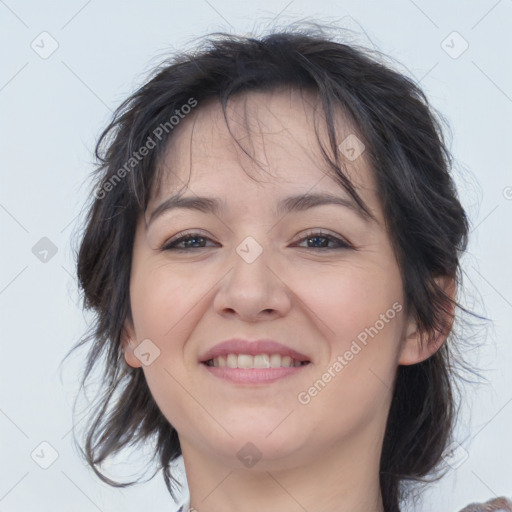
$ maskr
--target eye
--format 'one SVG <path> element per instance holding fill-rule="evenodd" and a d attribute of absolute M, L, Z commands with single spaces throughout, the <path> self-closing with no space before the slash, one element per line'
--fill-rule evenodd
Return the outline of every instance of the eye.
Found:
<path fill-rule="evenodd" d="M 207 248 L 202 245 L 196 245 L 202 243 L 202 241 L 210 240 L 209 238 L 204 236 L 200 233 L 195 232 L 191 232 L 186 234 L 180 233 L 177 238 L 172 239 L 162 247 L 162 251 L 170 250 L 177 251 L 188 251 L 192 248 Z M 185 246 L 178 247 L 178 245 L 183 243 Z"/>
<path fill-rule="evenodd" d="M 306 241 L 306 243 L 310 243 L 314 244 L 308 248 L 319 250 L 325 250 L 348 249 L 353 248 L 351 244 L 345 240 L 323 232 L 322 229 L 318 231 L 313 231 L 309 233 L 299 241 Z M 335 247 L 328 247 L 329 242 L 335 243 Z"/>
<path fill-rule="evenodd" d="M 346 249 L 353 248 L 349 242 L 319 230 L 310 232 L 298 241 L 302 242 L 311 243 L 314 245 L 305 248 L 320 250 L 325 250 Z M 179 233 L 177 238 L 172 239 L 163 246 L 161 250 L 164 251 L 170 250 L 175 251 L 189 251 L 192 249 L 200 249 L 207 248 L 204 244 L 211 239 L 197 232 L 193 232 L 185 234 Z M 335 247 L 329 247 L 328 243 L 333 243 Z"/>

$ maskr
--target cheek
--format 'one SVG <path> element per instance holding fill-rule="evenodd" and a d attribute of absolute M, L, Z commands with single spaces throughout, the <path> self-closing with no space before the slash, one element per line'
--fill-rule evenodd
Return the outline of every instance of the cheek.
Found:
<path fill-rule="evenodd" d="M 318 319 L 317 326 L 326 340 L 329 353 L 328 359 L 318 369 L 314 377 L 321 381 L 312 393 L 318 392 L 317 404 L 338 402 L 355 409 L 377 410 L 392 386 L 396 370 L 403 323 L 403 301 L 401 277 L 398 268 L 390 264 L 386 267 L 380 264 L 348 268 L 338 274 L 334 280 L 332 273 L 327 276 L 317 276 L 316 287 L 304 286 L 302 297 Z"/>
<path fill-rule="evenodd" d="M 136 273 L 132 274 L 130 289 L 131 303 L 135 329 L 138 341 L 149 339 L 155 345 L 149 345 L 156 357 L 152 358 L 151 364 L 141 367 L 152 396 L 164 416 L 177 429 L 189 429 L 191 425 L 182 425 L 181 422 L 190 415 L 190 397 L 182 385 L 189 382 L 186 370 L 183 365 L 183 345 L 190 333 L 191 323 L 199 321 L 194 315 L 192 285 L 189 277 L 185 279 L 164 265 L 151 268 L 138 268 Z"/>
<path fill-rule="evenodd" d="M 196 289 L 197 282 L 189 277 L 180 275 L 180 273 L 173 270 L 169 265 L 164 264 L 148 268 L 139 268 L 137 272 L 133 273 L 130 286 L 130 297 L 136 332 L 139 338 L 150 338 L 163 349 L 167 350 L 169 338 L 176 338 L 176 333 L 188 322 L 187 318 L 192 318 L 194 306 L 198 301 L 199 293 Z"/>
<path fill-rule="evenodd" d="M 304 275 L 298 275 L 294 278 L 295 286 L 294 291 L 297 295 L 315 315 L 319 323 L 324 325 L 322 329 L 328 339 L 339 340 L 340 344 L 355 337 L 366 328 L 378 323 L 381 328 L 381 316 L 391 309 L 390 316 L 394 319 L 396 311 L 392 308 L 394 303 L 403 304 L 401 277 L 397 267 L 389 265 L 351 265 L 344 268 L 339 268 L 335 271 L 328 269 L 324 272 L 316 272 L 314 276 L 305 280 Z M 389 331 L 388 326 L 392 323 L 387 321 L 385 330 Z M 392 322 L 395 327 L 398 322 Z"/>

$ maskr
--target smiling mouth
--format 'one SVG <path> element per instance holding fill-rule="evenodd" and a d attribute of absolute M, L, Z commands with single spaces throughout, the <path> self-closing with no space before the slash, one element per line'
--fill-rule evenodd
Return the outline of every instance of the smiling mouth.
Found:
<path fill-rule="evenodd" d="M 287 368 L 304 366 L 311 363 L 306 360 L 303 361 L 291 358 L 290 356 L 283 356 L 279 354 L 259 354 L 255 355 L 243 354 L 237 354 L 234 353 L 230 354 L 222 355 L 203 362 L 206 366 L 228 368 L 234 369 L 238 368 L 245 369 Z"/>

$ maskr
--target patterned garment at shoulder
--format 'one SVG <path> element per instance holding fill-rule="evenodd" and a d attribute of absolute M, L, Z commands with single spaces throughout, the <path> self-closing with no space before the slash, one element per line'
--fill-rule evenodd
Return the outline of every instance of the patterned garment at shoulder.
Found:
<path fill-rule="evenodd" d="M 512 512 L 512 501 L 504 497 L 500 497 L 488 501 L 485 503 L 474 503 L 470 504 L 459 512 Z"/>

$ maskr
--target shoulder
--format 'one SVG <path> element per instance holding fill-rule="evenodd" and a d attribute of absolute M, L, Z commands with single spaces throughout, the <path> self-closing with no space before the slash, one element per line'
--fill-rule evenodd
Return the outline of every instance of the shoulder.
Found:
<path fill-rule="evenodd" d="M 512 512 L 512 502 L 507 498 L 503 497 L 499 497 L 488 501 L 484 503 L 472 503 L 465 507 L 459 512 Z"/>

